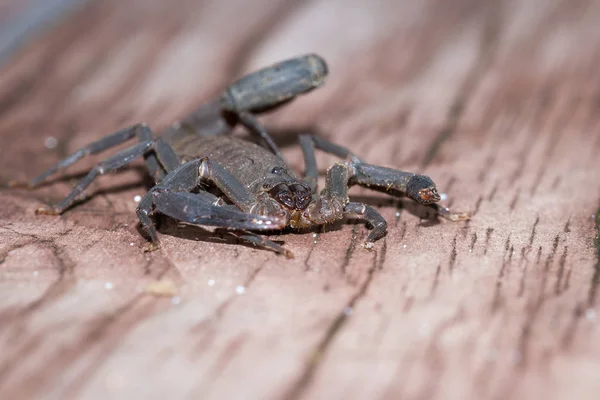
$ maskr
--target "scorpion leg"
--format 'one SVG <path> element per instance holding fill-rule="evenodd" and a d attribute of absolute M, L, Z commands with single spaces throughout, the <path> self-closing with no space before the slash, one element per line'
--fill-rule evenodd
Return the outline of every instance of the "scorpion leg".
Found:
<path fill-rule="evenodd" d="M 165 176 L 161 183 L 153 187 L 142 199 L 136 209 L 136 213 L 143 229 L 144 229 L 153 243 L 158 241 L 156 230 L 150 216 L 153 212 L 154 208 L 154 203 L 153 192 L 163 188 L 169 188 L 174 191 L 191 191 L 197 184 L 197 173 L 199 164 L 199 160 L 193 160 L 180 166 Z"/>
<path fill-rule="evenodd" d="M 155 175 L 163 174 L 158 169 L 159 167 L 158 160 L 167 171 L 175 166 L 178 161 L 177 157 L 174 152 L 168 144 L 160 139 L 154 140 L 149 129 L 142 125 L 143 130 L 147 130 L 145 134 L 148 139 L 136 145 L 132 146 L 117 153 L 111 157 L 95 166 L 87 175 L 87 176 L 76 185 L 68 196 L 59 204 L 49 209 L 41 207 L 36 210 L 36 213 L 54 215 L 60 214 L 70 207 L 82 193 L 93 181 L 97 176 L 105 174 L 109 172 L 113 172 L 138 158 L 146 155 L 152 151 L 155 153 L 154 158 L 147 159 L 151 168 L 156 167 Z"/>
<path fill-rule="evenodd" d="M 387 228 L 387 224 L 384 218 L 373 208 L 367 205 L 356 202 L 348 202 L 348 184 L 353 174 L 352 164 L 344 162 L 340 162 L 335 164 L 328 170 L 326 180 L 326 186 L 319 199 L 321 207 L 317 208 L 317 215 L 310 216 L 318 222 L 322 221 L 318 215 L 319 211 L 325 214 L 325 221 L 331 215 L 332 211 L 337 212 L 338 219 L 343 216 L 362 219 L 366 221 L 370 224 L 372 229 L 366 239 L 366 247 L 370 248 L 373 242 L 384 236 Z"/>
<path fill-rule="evenodd" d="M 220 190 L 224 193 L 226 197 L 243 211 L 247 212 L 251 212 L 252 208 L 258 203 L 255 195 L 251 192 L 236 178 L 224 167 L 219 163 L 208 158 L 200 159 L 198 172 L 201 179 L 210 181 Z"/>
<path fill-rule="evenodd" d="M 51 176 L 60 171 L 72 165 L 87 155 L 94 155 L 109 149 L 125 142 L 136 136 L 141 143 L 149 142 L 153 140 L 152 132 L 148 126 L 144 124 L 136 124 L 136 125 L 120 130 L 94 142 L 78 150 L 66 158 L 60 161 L 26 184 L 30 188 L 34 188 Z M 160 180 L 164 175 L 164 168 L 167 172 L 171 168 L 175 168 L 179 163 L 174 152 L 166 142 L 159 138 L 156 142 L 155 154 L 151 152 L 145 154 L 145 162 L 149 172 L 154 178 Z M 10 186 L 19 186 L 21 183 L 12 181 Z"/>
<path fill-rule="evenodd" d="M 73 164 L 85 156 L 99 153 L 125 142 L 130 139 L 138 135 L 141 141 L 145 140 L 145 130 L 150 128 L 142 124 L 136 124 L 136 125 L 120 130 L 88 145 L 78 150 L 66 158 L 60 161 L 29 182 L 27 186 L 32 188 L 37 186 L 49 177 Z M 17 185 L 14 181 L 12 185 Z M 150 134 L 150 140 L 152 135 Z"/>
<path fill-rule="evenodd" d="M 387 227 L 387 223 L 380 213 L 370 206 L 356 202 L 349 202 L 344 209 L 345 216 L 362 219 L 366 220 L 373 228 L 367 237 L 366 242 L 373 242 L 385 236 Z"/>
<path fill-rule="evenodd" d="M 73 189 L 69 195 L 59 204 L 49 209 L 43 208 L 38 208 L 35 213 L 54 215 L 60 214 L 72 205 L 78 197 L 93 181 L 96 177 L 115 170 L 128 164 L 134 160 L 142 156 L 151 149 L 153 145 L 153 141 L 147 141 L 133 146 L 122 151 L 95 166 Z"/>
<path fill-rule="evenodd" d="M 144 154 L 145 163 L 149 174 L 151 175 L 155 182 L 160 182 L 165 176 L 169 172 L 177 168 L 180 164 L 180 160 L 170 145 L 160 137 L 154 139 L 151 131 L 148 127 L 144 127 L 138 136 L 141 142 L 145 142 L 154 140 L 154 151 L 150 151 Z"/>
<path fill-rule="evenodd" d="M 305 134 L 298 137 L 303 154 L 305 165 L 305 181 L 310 187 L 313 193 L 315 193 L 317 188 L 318 171 L 315 154 L 315 149 L 319 149 L 323 151 L 337 156 L 343 159 L 347 159 L 348 158 L 355 162 L 360 162 L 359 158 L 347 148 L 337 145 L 322 137 L 314 135 Z"/>

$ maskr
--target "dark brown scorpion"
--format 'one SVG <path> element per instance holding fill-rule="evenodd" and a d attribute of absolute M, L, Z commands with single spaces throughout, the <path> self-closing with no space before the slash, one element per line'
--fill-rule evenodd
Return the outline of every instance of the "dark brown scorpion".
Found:
<path fill-rule="evenodd" d="M 328 72 L 327 64 L 320 56 L 310 54 L 281 62 L 248 75 L 230 85 L 220 97 L 175 123 L 160 135 L 155 136 L 147 125 L 139 124 L 116 132 L 88 145 L 62 160 L 28 183 L 28 187 L 35 187 L 51 175 L 71 165 L 86 155 L 98 153 L 136 137 L 140 143 L 121 151 L 96 165 L 62 202 L 50 208 L 38 208 L 37 213 L 57 215 L 69 208 L 97 176 L 114 171 L 143 156 L 147 167 L 156 183 L 141 200 L 136 211 L 142 226 L 154 245 L 158 243 L 157 229 L 149 216 L 157 212 L 187 223 L 226 228 L 240 239 L 291 257 L 291 253 L 278 244 L 251 232 L 268 232 L 290 227 L 295 229 L 312 227 L 334 222 L 346 217 L 365 220 L 373 227 L 366 239 L 366 248 L 385 235 L 387 226 L 383 217 L 371 206 L 349 200 L 348 187 L 355 184 L 381 190 L 394 195 L 404 195 L 423 205 L 433 205 L 439 215 L 454 221 L 469 219 L 468 213 L 456 213 L 434 204 L 441 199 L 435 185 L 429 177 L 365 163 L 347 149 L 314 135 L 301 135 L 299 139 L 305 162 L 304 179 L 298 178 L 283 159 L 278 147 L 254 115 L 278 107 L 299 95 L 322 85 Z M 316 148 L 346 160 L 335 164 L 327 171 L 325 188 L 317 194 L 318 171 L 315 156 Z M 263 141 L 263 146 L 228 135 L 238 122 Z"/>

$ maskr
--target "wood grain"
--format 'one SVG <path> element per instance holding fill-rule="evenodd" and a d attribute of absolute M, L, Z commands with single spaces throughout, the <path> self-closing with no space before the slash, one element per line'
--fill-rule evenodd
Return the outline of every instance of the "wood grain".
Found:
<path fill-rule="evenodd" d="M 596 399 L 600 389 L 599 287 L 600 283 L 600 79 L 597 72 L 600 55 L 599 0 L 443 0 L 213 1 L 95 0 L 31 43 L 2 68 L 0 86 L 0 399 L 128 398 L 384 399 Z M 453 208 L 473 211 L 473 221 L 457 224 L 426 219 L 416 206 L 358 189 L 351 193 L 374 203 L 390 223 L 388 235 L 371 252 L 359 247 L 367 229 L 358 223 L 330 227 L 324 232 L 275 236 L 297 255 L 292 261 L 218 237 L 203 229 L 166 224 L 161 230 L 162 249 L 144 254 L 144 241 L 137 229 L 134 196 L 147 190 L 141 164 L 98 180 L 84 202 L 59 217 L 35 216 L 34 208 L 60 200 L 97 158 L 78 163 L 67 176 L 33 191 L 6 188 L 8 180 L 31 178 L 63 156 L 115 129 L 142 120 L 159 129 L 209 99 L 236 77 L 269 63 L 305 52 L 316 52 L 329 60 L 330 78 L 323 88 L 264 118 L 293 166 L 302 168 L 295 136 L 310 129 L 348 146 L 369 162 L 425 173 L 435 180 Z M 146 290 L 160 279 L 168 297 Z M 323 169 L 336 159 L 319 155 Z"/>

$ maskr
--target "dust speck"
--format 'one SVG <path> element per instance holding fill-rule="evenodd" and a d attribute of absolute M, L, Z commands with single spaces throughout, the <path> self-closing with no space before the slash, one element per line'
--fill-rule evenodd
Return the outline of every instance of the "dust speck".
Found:
<path fill-rule="evenodd" d="M 149 283 L 145 288 L 145 293 L 156 296 L 161 296 L 174 297 L 177 295 L 178 291 L 176 284 L 172 280 L 168 279 L 162 279 Z"/>
<path fill-rule="evenodd" d="M 591 308 L 588 308 L 585 313 L 586 319 L 591 322 L 594 322 L 596 319 L 597 314 L 595 309 Z"/>
<path fill-rule="evenodd" d="M 44 141 L 44 146 L 48 149 L 53 149 L 57 147 L 58 142 L 56 138 L 51 136 L 48 136 Z"/>

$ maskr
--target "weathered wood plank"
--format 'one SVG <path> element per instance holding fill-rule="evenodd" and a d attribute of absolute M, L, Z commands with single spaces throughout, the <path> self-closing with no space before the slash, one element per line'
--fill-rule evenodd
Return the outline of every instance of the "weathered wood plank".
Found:
<path fill-rule="evenodd" d="M 591 0 L 433 1 L 275 1 L 105 1 L 94 2 L 22 51 L 0 74 L 0 203 L 0 398 L 9 398 L 307 398 L 520 398 L 596 398 L 599 388 L 598 294 L 600 259 L 594 216 L 600 207 L 600 145 L 597 78 L 600 2 Z M 59 180 L 32 192 L 5 188 L 8 179 L 31 177 L 62 156 L 116 128 L 142 119 L 159 128 L 196 107 L 235 77 L 276 60 L 304 52 L 317 52 L 329 60 L 331 76 L 326 86 L 264 119 L 296 167 L 302 166 L 294 135 L 311 128 L 353 149 L 368 161 L 429 174 L 448 195 L 451 206 L 476 213 L 467 225 L 419 219 L 419 209 L 357 189 L 356 196 L 370 196 L 390 223 L 389 232 L 372 253 L 359 247 L 366 230 L 362 225 L 346 225 L 318 235 L 293 234 L 276 237 L 297 255 L 294 261 L 218 239 L 199 229 L 168 226 L 162 231 L 163 249 L 146 254 L 136 226 L 134 196 L 144 192 L 143 170 L 132 168 L 97 181 L 88 200 L 58 218 L 32 215 L 39 204 L 57 201 L 69 191 L 75 179 Z M 144 290 L 159 278 L 175 283 L 175 297 L 155 297 Z M 92 166 L 92 159 L 73 169 L 74 174 Z M 57 148 L 45 148 L 47 138 L 57 138 Z M 321 166 L 329 165 L 335 158 L 319 155 Z"/>

